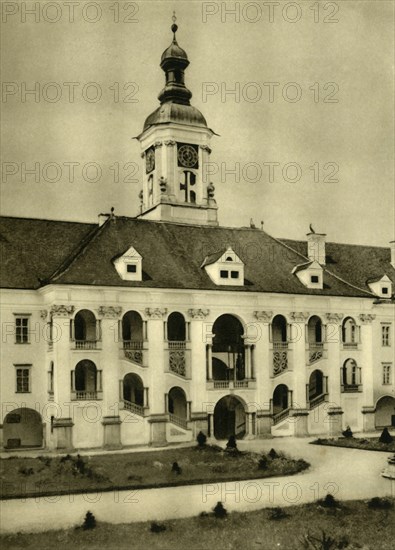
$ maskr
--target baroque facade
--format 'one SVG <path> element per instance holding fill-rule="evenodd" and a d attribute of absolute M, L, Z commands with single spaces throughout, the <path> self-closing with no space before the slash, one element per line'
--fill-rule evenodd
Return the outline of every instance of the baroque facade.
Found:
<path fill-rule="evenodd" d="M 203 167 L 210 157 L 212 131 L 201 113 L 189 103 L 192 95 L 185 84 L 184 72 L 189 64 L 187 54 L 176 42 L 177 25 L 173 25 L 174 39 L 160 59 L 167 80 L 159 96 L 160 106 L 147 118 L 138 139 L 141 145 L 144 173 L 139 215 L 135 218 L 101 215 L 97 224 L 5 217 L 1 218 L 2 271 L 1 429 L 3 449 L 42 447 L 50 449 L 105 448 L 194 440 L 199 430 L 218 440 L 232 436 L 251 438 L 275 435 L 339 434 L 348 424 L 353 431 L 370 431 L 395 424 L 394 367 L 394 318 L 395 242 L 388 248 L 330 243 L 311 228 L 305 241 L 279 240 L 256 228 L 235 228 L 218 226 L 214 184 L 205 180 Z"/>

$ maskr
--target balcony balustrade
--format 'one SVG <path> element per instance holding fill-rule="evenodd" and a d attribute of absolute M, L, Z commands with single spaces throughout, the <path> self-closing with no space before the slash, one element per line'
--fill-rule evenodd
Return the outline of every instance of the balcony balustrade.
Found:
<path fill-rule="evenodd" d="M 99 349 L 100 345 L 98 340 L 74 340 L 74 349 L 77 350 L 94 350 Z"/>
<path fill-rule="evenodd" d="M 101 400 L 102 398 L 102 391 L 83 391 L 78 390 L 74 391 L 71 391 L 71 399 L 74 400 Z"/>
<path fill-rule="evenodd" d="M 131 412 L 140 416 L 144 417 L 144 413 L 145 411 L 144 406 L 134 403 L 125 399 L 123 399 L 123 409 L 127 410 Z"/>

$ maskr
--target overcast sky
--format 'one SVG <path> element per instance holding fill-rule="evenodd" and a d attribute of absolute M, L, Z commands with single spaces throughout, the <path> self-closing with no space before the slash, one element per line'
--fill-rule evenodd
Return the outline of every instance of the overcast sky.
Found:
<path fill-rule="evenodd" d="M 331 241 L 383 245 L 394 239 L 393 40 L 393 5 L 385 1 L 291 2 L 226 2 L 227 9 L 236 8 L 236 14 L 226 13 L 223 2 L 75 2 L 73 10 L 66 2 L 41 2 L 38 14 L 24 14 L 17 2 L 3 2 L 2 71 L 3 86 L 2 117 L 2 214 L 68 220 L 96 221 L 99 212 L 108 212 L 113 205 L 117 215 L 136 216 L 141 185 L 140 147 L 132 138 L 140 133 L 145 119 L 159 104 L 157 98 L 165 79 L 159 65 L 161 53 L 171 42 L 172 9 L 177 9 L 178 42 L 188 53 L 190 64 L 186 72 L 186 84 L 193 93 L 192 104 L 202 111 L 212 129 L 219 135 L 212 138 L 212 168 L 221 225 L 246 226 L 252 217 L 257 227 L 263 219 L 265 230 L 277 237 L 304 238 L 310 222 Z M 23 162 L 29 170 L 38 163 L 39 175 L 24 174 Z M 36 86 L 37 96 L 23 92 Z"/>

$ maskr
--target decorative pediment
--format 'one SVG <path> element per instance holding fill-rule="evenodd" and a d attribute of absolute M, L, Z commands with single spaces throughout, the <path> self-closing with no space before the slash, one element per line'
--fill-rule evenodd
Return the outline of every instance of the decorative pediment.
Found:
<path fill-rule="evenodd" d="M 292 269 L 292 274 L 295 274 L 305 287 L 312 289 L 323 289 L 323 269 L 319 262 L 314 260 L 309 262 L 295 266 L 293 270 Z"/>
<path fill-rule="evenodd" d="M 235 286 L 244 286 L 244 264 L 243 262 L 230 246 L 227 249 L 218 251 L 207 256 L 204 260 L 201 267 L 205 269 L 210 278 L 216 285 Z"/>
<path fill-rule="evenodd" d="M 122 279 L 128 281 L 142 281 L 142 257 L 132 245 L 128 250 L 114 260 L 113 261 L 115 268 Z"/>
<path fill-rule="evenodd" d="M 367 281 L 369 287 L 372 292 L 378 296 L 385 298 L 391 298 L 392 292 L 392 282 L 390 278 L 386 275 L 373 279 Z"/>

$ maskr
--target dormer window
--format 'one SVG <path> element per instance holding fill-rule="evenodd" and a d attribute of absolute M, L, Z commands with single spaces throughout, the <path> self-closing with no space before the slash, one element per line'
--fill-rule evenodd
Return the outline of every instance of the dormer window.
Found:
<path fill-rule="evenodd" d="M 230 246 L 225 250 L 219 251 L 206 257 L 201 267 L 204 267 L 206 272 L 214 283 L 218 285 L 239 286 L 244 285 L 244 264 L 232 249 Z M 233 265 L 229 265 L 230 261 Z"/>
<path fill-rule="evenodd" d="M 372 292 L 378 296 L 389 298 L 392 293 L 392 282 L 387 275 L 381 277 L 377 277 L 373 279 L 369 279 L 367 282 L 369 287 Z"/>
<path fill-rule="evenodd" d="M 323 269 L 321 265 L 316 261 L 312 261 L 304 264 L 300 264 L 293 269 L 292 273 L 295 274 L 305 287 L 312 289 L 323 289 Z"/>
<path fill-rule="evenodd" d="M 120 256 L 113 260 L 114 265 L 118 273 L 122 280 L 131 281 L 142 281 L 142 256 L 138 253 L 134 247 L 130 247 L 124 254 Z"/>

